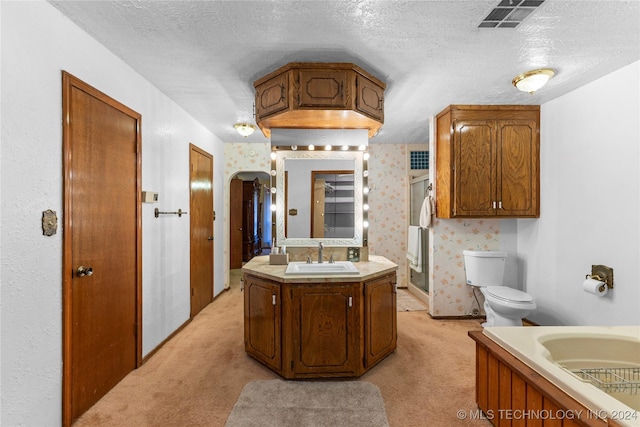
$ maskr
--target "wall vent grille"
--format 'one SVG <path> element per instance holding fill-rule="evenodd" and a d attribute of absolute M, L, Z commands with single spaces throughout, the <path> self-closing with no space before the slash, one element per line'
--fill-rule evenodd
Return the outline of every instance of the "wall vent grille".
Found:
<path fill-rule="evenodd" d="M 544 3 L 544 0 L 500 0 L 496 6 L 489 11 L 484 19 L 479 23 L 478 28 L 515 28 L 535 11 L 540 6 Z"/>

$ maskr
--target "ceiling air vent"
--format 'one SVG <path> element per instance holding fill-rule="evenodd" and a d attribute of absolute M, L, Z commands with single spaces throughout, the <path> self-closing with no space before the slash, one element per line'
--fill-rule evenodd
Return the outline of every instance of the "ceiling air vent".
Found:
<path fill-rule="evenodd" d="M 484 19 L 478 25 L 479 28 L 516 28 L 522 22 L 545 1 L 543 0 L 501 0 L 494 8 L 490 10 Z"/>

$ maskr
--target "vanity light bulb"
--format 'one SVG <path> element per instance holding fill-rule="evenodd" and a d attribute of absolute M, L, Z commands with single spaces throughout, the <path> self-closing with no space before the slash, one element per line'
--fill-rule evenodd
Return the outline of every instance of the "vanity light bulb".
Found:
<path fill-rule="evenodd" d="M 330 145 L 325 145 L 325 148 L 323 148 L 327 151 L 331 151 L 332 150 L 332 146 Z"/>
<path fill-rule="evenodd" d="M 271 170 L 271 172 L 270 172 L 272 176 L 276 176 L 277 173 L 276 170 Z"/>
<path fill-rule="evenodd" d="M 276 152 L 271 152 L 270 156 L 272 160 L 275 160 L 276 158 Z"/>
<path fill-rule="evenodd" d="M 369 193 L 369 188 L 367 187 L 363 187 L 363 194 L 365 194 L 365 195 Z"/>
<path fill-rule="evenodd" d="M 363 154 L 363 158 L 364 160 L 368 160 L 370 156 L 371 155 L 367 152 Z"/>
<path fill-rule="evenodd" d="M 369 222 L 367 221 L 363 221 L 363 226 L 364 228 L 368 228 L 369 224 Z"/>
<path fill-rule="evenodd" d="M 361 151 L 367 150 L 365 149 L 367 148 L 366 145 L 361 145 L 357 148 Z"/>
<path fill-rule="evenodd" d="M 309 146 L 308 144 L 308 150 L 313 151 L 315 149 L 314 145 L 310 144 Z"/>
<path fill-rule="evenodd" d="M 276 191 L 276 187 L 271 187 L 270 191 L 271 191 L 272 194 L 275 194 L 277 190 Z"/>
<path fill-rule="evenodd" d="M 369 171 L 368 170 L 364 170 L 363 172 L 363 176 L 366 177 L 370 176 L 369 175 Z"/>
<path fill-rule="evenodd" d="M 275 204 L 271 204 L 270 209 L 273 213 L 274 212 L 277 210 L 277 206 Z"/>
<path fill-rule="evenodd" d="M 363 206 L 363 210 L 366 211 L 370 210 L 369 209 L 369 205 L 368 204 L 364 204 Z"/>
<path fill-rule="evenodd" d="M 292 151 L 296 151 L 298 147 L 296 146 L 298 145 L 292 145 L 291 148 Z"/>
<path fill-rule="evenodd" d="M 344 145 L 340 148 L 344 151 L 346 151 L 350 148 L 349 147 L 348 145 Z"/>

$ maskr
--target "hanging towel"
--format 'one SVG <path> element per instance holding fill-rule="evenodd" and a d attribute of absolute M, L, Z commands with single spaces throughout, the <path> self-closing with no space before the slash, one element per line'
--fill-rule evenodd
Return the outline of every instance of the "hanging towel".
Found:
<path fill-rule="evenodd" d="M 435 209 L 435 201 L 430 194 L 424 199 L 421 209 L 419 220 L 419 225 L 424 228 L 428 228 L 431 227 L 433 213 Z"/>
<path fill-rule="evenodd" d="M 421 231 L 419 226 L 409 226 L 408 231 L 407 259 L 409 259 L 410 267 L 417 272 L 422 272 L 422 252 L 421 235 Z"/>

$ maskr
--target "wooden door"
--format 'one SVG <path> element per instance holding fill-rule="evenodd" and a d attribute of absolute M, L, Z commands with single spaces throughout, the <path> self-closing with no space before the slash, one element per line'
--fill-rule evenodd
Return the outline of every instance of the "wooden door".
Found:
<path fill-rule="evenodd" d="M 381 360 L 390 353 L 395 350 L 397 341 L 397 321 L 396 290 L 395 286 L 396 280 L 395 274 L 391 274 L 365 283 L 365 368 L 369 368 Z"/>
<path fill-rule="evenodd" d="M 498 172 L 497 185 L 498 204 L 497 215 L 522 216 L 536 216 L 538 212 L 539 159 L 537 135 L 537 123 L 533 120 L 511 120 L 498 122 L 497 139 L 497 168 Z"/>
<path fill-rule="evenodd" d="M 318 285 L 313 287 L 303 286 L 292 288 L 293 336 L 293 369 L 296 374 L 352 374 L 358 369 L 359 363 L 358 331 L 356 330 L 358 322 L 360 299 L 356 284 L 344 284 Z"/>
<path fill-rule="evenodd" d="M 482 120 L 474 121 L 468 120 L 464 121 L 454 121 L 454 152 L 455 160 L 454 183 L 454 216 L 495 216 L 493 202 L 496 201 L 495 178 L 495 149 L 494 136 L 495 122 Z"/>
<path fill-rule="evenodd" d="M 63 156 L 64 214 L 63 257 L 63 424 L 67 426 L 96 402 L 141 362 L 141 196 L 140 185 L 141 115 L 67 73 L 63 72 Z"/>
<path fill-rule="evenodd" d="M 311 215 L 311 238 L 323 238 L 325 230 L 325 179 L 315 179 L 313 171 L 312 173 L 312 181 L 313 189 L 311 207 L 312 210 Z"/>
<path fill-rule="evenodd" d="M 255 200 L 254 197 L 254 187 L 252 181 L 243 181 L 243 211 L 242 216 L 243 220 L 242 225 L 243 239 L 243 261 L 248 262 L 253 258 L 254 254 L 255 221 L 257 217 Z"/>
<path fill-rule="evenodd" d="M 281 306 L 280 289 L 282 285 L 251 276 L 245 275 L 244 302 L 244 325 L 245 351 L 263 362 L 267 365 L 279 371 L 281 367 Z"/>
<path fill-rule="evenodd" d="M 243 255 L 243 230 L 242 226 L 243 222 L 243 181 L 239 179 L 232 179 L 230 183 L 230 232 L 229 236 L 230 250 L 230 269 L 238 269 L 242 267 Z"/>
<path fill-rule="evenodd" d="M 190 267 L 191 309 L 190 314 L 192 318 L 213 300 L 213 286 L 214 234 L 213 227 L 214 223 L 213 164 L 213 156 L 190 143 Z"/>

